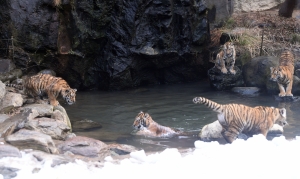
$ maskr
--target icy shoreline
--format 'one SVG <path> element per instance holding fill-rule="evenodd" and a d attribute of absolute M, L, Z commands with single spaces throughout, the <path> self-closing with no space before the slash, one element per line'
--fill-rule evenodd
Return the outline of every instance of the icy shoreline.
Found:
<path fill-rule="evenodd" d="M 12 157 L 7 157 L 0 159 L 0 166 L 18 168 L 16 179 L 25 178 L 37 179 L 44 178 L 87 178 L 91 179 L 102 178 L 121 178 L 125 176 L 132 178 L 165 178 L 179 178 L 188 177 L 215 178 L 227 177 L 234 178 L 300 178 L 300 172 L 297 171 L 298 167 L 293 163 L 300 160 L 300 137 L 297 136 L 294 140 L 289 141 L 283 136 L 274 138 L 271 142 L 267 140 L 261 135 L 256 135 L 246 141 L 238 139 L 231 144 L 222 145 L 217 142 L 209 142 L 195 141 L 195 148 L 188 153 L 182 154 L 175 148 L 168 148 L 161 152 L 147 155 L 143 150 L 130 153 L 130 157 L 116 162 L 110 157 L 106 157 L 106 161 L 101 163 L 93 162 L 88 163 L 77 159 L 74 163 L 61 164 L 51 167 L 52 161 L 48 160 L 39 161 L 30 154 L 22 153 L 22 158 Z M 0 179 L 4 178 L 0 174 Z"/>

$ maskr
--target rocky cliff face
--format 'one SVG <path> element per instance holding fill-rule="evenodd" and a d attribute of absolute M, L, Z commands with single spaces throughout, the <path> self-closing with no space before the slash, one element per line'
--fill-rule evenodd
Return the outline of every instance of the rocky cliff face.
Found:
<path fill-rule="evenodd" d="M 55 7 L 52 0 L 0 0 L 1 4 L 0 11 L 0 39 L 7 39 L 14 36 L 14 60 L 16 65 L 22 68 L 25 73 L 35 72 L 45 68 L 50 68 L 69 82 L 72 87 L 81 88 L 116 89 L 121 89 L 144 85 L 172 83 L 197 80 L 206 75 L 206 68 L 207 62 L 205 46 L 209 40 L 209 29 L 206 14 L 206 8 L 201 0 L 89 0 L 85 1 L 63 0 L 59 6 Z"/>

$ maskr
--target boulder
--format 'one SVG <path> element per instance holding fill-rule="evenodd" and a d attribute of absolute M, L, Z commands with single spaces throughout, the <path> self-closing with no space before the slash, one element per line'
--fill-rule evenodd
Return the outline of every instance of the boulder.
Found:
<path fill-rule="evenodd" d="M 8 92 L 7 92 L 4 97 L 2 101 L 2 105 L 1 103 L 0 108 L 2 109 L 9 106 L 19 107 L 23 105 L 23 99 L 22 95 L 18 93 Z"/>
<path fill-rule="evenodd" d="M 279 62 L 279 58 L 278 57 L 266 56 L 262 56 L 254 58 L 249 62 L 247 63 L 243 66 L 243 75 L 246 86 L 256 87 L 260 88 L 264 90 L 268 89 L 268 93 L 273 93 L 271 94 L 277 93 L 273 91 L 273 89 L 277 89 L 278 91 L 278 87 L 276 83 L 269 80 L 270 78 L 270 67 L 278 66 Z"/>
<path fill-rule="evenodd" d="M 92 158 L 100 157 L 108 149 L 106 144 L 98 140 L 86 137 L 78 136 L 76 136 L 65 141 L 57 146 L 60 152 L 60 153 L 64 153 L 68 151 L 71 152 L 76 155 L 79 155 Z"/>
<path fill-rule="evenodd" d="M 237 67 L 235 65 L 234 70 L 236 70 L 236 74 L 235 75 L 227 73 L 228 74 L 223 74 L 220 70 L 215 67 L 212 68 L 208 70 L 208 74 L 210 85 L 213 88 L 219 90 L 226 90 L 230 89 L 234 87 L 243 86 L 244 83 L 242 74 L 241 70 Z"/>
<path fill-rule="evenodd" d="M 2 73 L 0 75 L 0 81 L 4 82 L 8 81 L 12 81 L 16 79 L 21 77 L 22 75 L 22 70 L 20 69 L 16 69 L 9 71 L 10 72 Z"/>
<path fill-rule="evenodd" d="M 255 96 L 259 95 L 259 93 L 260 89 L 257 87 L 235 87 L 230 90 L 232 91 L 239 94 L 247 96 Z"/>
<path fill-rule="evenodd" d="M 198 136 L 200 139 L 205 140 L 222 139 L 223 137 L 221 133 L 222 129 L 222 127 L 218 120 L 214 122 L 206 125 L 203 127 Z M 271 134 L 283 134 L 283 127 L 277 124 L 274 124 L 272 128 L 269 130 L 268 135 Z M 244 138 L 243 136 L 242 138 Z"/>
<path fill-rule="evenodd" d="M 37 118 L 29 120 L 26 122 L 24 128 L 31 130 L 38 131 L 38 132 L 46 134 L 52 137 L 52 139 L 63 140 L 64 140 L 70 131 L 70 128 L 62 121 L 54 119 L 43 117 L 39 118 Z"/>
<path fill-rule="evenodd" d="M 254 12 L 268 10 L 273 8 L 277 6 L 283 2 L 285 1 L 283 0 L 263 0 L 265 1 L 257 0 L 234 0 L 230 1 L 232 2 L 233 13 L 250 12 Z"/>
<path fill-rule="evenodd" d="M 0 144 L 0 159 L 4 157 L 20 157 L 22 156 L 18 148 L 15 147 L 7 144 Z"/>
<path fill-rule="evenodd" d="M 6 142 L 7 142 L 12 145 L 17 147 L 20 149 L 29 149 L 40 150 L 49 153 L 54 154 L 58 154 L 58 151 L 51 137 L 48 135 L 35 131 L 28 130 L 24 129 L 21 129 L 15 133 L 10 135 L 5 138 Z"/>
<path fill-rule="evenodd" d="M 58 105 L 59 106 L 54 107 L 54 111 L 51 115 L 51 118 L 58 119 L 56 120 L 61 120 L 70 128 L 70 132 L 72 132 L 72 126 L 70 120 L 66 111 L 62 106 Z"/>
<path fill-rule="evenodd" d="M 133 146 L 129 145 L 121 144 L 108 144 L 108 147 L 109 149 L 112 153 L 112 155 L 126 155 L 131 153 L 132 152 L 137 151 L 137 148 Z"/>
<path fill-rule="evenodd" d="M 33 109 L 37 111 L 40 117 L 41 116 L 51 116 L 53 112 L 53 107 L 52 105 L 44 104 L 27 104 L 29 105 L 24 105 L 23 108 L 26 109 Z"/>
<path fill-rule="evenodd" d="M 37 111 L 40 117 L 51 117 L 52 119 L 56 119 L 56 120 L 64 122 L 72 132 L 71 123 L 69 119 L 68 115 L 66 111 L 63 107 L 59 105 L 60 106 L 53 107 L 52 105 L 46 104 L 29 104 L 22 107 L 25 109 L 33 109 Z"/>
<path fill-rule="evenodd" d="M 102 125 L 99 123 L 91 120 L 85 119 L 81 120 L 73 121 L 72 124 L 73 130 L 86 130 L 98 128 L 102 128 Z"/>
<path fill-rule="evenodd" d="M 16 129 L 20 129 L 24 127 L 25 122 L 38 116 L 37 112 L 33 110 L 26 110 L 21 113 L 15 115 L 6 119 L 5 121 L 1 123 L 0 128 L 0 137 L 5 137 L 11 134 Z"/>
<path fill-rule="evenodd" d="M 218 120 L 214 122 L 206 125 L 202 128 L 198 136 L 201 137 L 199 138 L 203 140 L 207 140 L 223 138 L 222 133 L 221 135 L 222 127 L 219 122 Z"/>

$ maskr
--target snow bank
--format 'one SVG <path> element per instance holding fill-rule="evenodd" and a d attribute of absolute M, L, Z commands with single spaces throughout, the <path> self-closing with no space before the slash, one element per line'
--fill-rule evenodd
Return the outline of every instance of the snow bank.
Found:
<path fill-rule="evenodd" d="M 271 141 L 266 140 L 263 135 L 256 135 L 246 141 L 239 139 L 235 141 L 231 144 L 221 145 L 217 142 L 209 142 L 195 141 L 195 149 L 186 154 L 182 154 L 175 148 L 169 148 L 159 153 L 147 155 L 143 150 L 131 153 L 130 158 L 122 160 L 116 165 L 111 157 L 107 157 L 102 167 L 98 167 L 93 163 L 88 163 L 78 160 L 74 163 L 63 164 L 55 167 L 51 167 L 51 161 L 43 162 L 39 162 L 29 154 L 22 153 L 23 158 L 14 158 L 8 157 L 0 160 L 0 166 L 22 168 L 17 173 L 17 179 L 29 178 L 33 179 L 48 178 L 62 179 L 69 178 L 87 178 L 91 179 L 108 178 L 122 178 L 127 177 L 132 179 L 165 178 L 185 178 L 189 177 L 206 178 L 241 178 L 245 179 L 262 178 L 300 178 L 300 173 L 297 169 L 299 168 L 296 162 L 300 160 L 300 136 L 291 141 L 286 140 L 283 136 L 275 138 Z"/>

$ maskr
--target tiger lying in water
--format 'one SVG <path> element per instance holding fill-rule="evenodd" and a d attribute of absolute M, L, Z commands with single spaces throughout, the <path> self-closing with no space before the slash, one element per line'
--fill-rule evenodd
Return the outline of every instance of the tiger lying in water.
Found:
<path fill-rule="evenodd" d="M 51 105 L 55 106 L 59 105 L 59 103 L 56 99 L 60 93 L 62 96 L 69 105 L 71 105 L 76 102 L 75 96 L 76 98 L 76 89 L 72 89 L 65 80 L 59 77 L 55 77 L 51 75 L 47 74 L 38 74 L 33 76 L 25 78 L 22 83 L 22 85 L 10 84 L 6 84 L 6 86 L 13 87 L 17 88 L 21 90 L 24 90 L 24 93 L 33 97 L 37 100 L 39 99 L 36 97 L 42 97 L 46 94 L 47 95 Z"/>
<path fill-rule="evenodd" d="M 172 137 L 176 135 L 182 134 L 182 132 L 180 130 L 171 128 L 169 127 L 163 126 L 155 122 L 149 114 L 141 111 L 136 117 L 134 123 L 133 122 L 133 127 L 137 130 L 136 135 L 144 135 L 150 137 Z"/>
<path fill-rule="evenodd" d="M 287 96 L 293 96 L 292 91 L 293 80 L 294 68 L 294 56 L 292 52 L 287 50 L 283 52 L 282 52 L 279 63 L 279 66 L 277 67 L 270 67 L 271 73 L 270 81 L 277 81 L 279 88 L 280 92 L 279 95 L 280 97 Z M 286 86 L 286 91 L 284 87 L 284 86 Z"/>
<path fill-rule="evenodd" d="M 222 130 L 221 134 L 227 142 L 232 143 L 237 137 L 241 133 L 251 136 L 255 134 L 262 134 L 266 137 L 270 128 L 272 128 L 273 124 L 277 123 L 282 126 L 287 125 L 286 118 L 286 109 L 284 108 L 279 109 L 279 108 L 259 106 L 255 107 L 251 107 L 240 104 L 228 104 L 222 105 L 202 97 L 196 97 L 192 100 L 195 104 L 200 103 L 198 104 L 203 104 L 217 112 L 218 112 L 218 120 L 222 126 Z"/>

